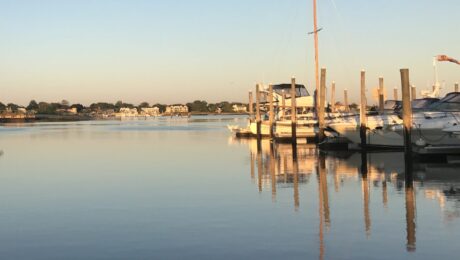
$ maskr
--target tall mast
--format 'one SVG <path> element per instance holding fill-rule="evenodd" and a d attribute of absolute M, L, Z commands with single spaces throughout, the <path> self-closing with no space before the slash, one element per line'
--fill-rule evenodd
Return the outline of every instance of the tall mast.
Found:
<path fill-rule="evenodd" d="M 314 15 L 313 13 L 314 19 L 314 32 L 313 30 L 314 35 L 315 47 L 315 73 L 316 93 L 316 98 L 315 102 L 316 106 L 316 111 L 320 110 L 319 109 L 319 60 L 318 41 L 318 36 L 317 17 L 317 1 L 313 0 L 313 9 Z"/>

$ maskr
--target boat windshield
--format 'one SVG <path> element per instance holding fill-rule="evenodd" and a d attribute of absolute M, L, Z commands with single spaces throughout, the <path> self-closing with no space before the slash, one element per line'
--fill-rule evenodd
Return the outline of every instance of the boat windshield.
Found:
<path fill-rule="evenodd" d="M 423 109 L 427 108 L 432 104 L 439 101 L 439 99 L 435 98 L 424 98 L 422 99 L 416 99 L 412 101 L 412 108 L 415 109 Z"/>
<path fill-rule="evenodd" d="M 283 95 L 283 91 L 286 96 L 287 100 L 289 98 L 291 98 L 291 85 L 289 84 L 280 84 L 278 85 L 274 85 L 273 88 L 274 92 L 279 95 L 281 96 Z M 309 94 L 307 90 L 304 85 L 299 85 L 297 84 L 295 90 L 296 88 L 296 97 L 300 97 L 309 96 Z"/>
<path fill-rule="evenodd" d="M 436 102 L 432 104 L 428 107 L 429 110 L 444 111 L 460 111 L 460 93 L 456 92 L 455 92 L 447 94 L 444 98 L 443 98 L 437 102 Z"/>

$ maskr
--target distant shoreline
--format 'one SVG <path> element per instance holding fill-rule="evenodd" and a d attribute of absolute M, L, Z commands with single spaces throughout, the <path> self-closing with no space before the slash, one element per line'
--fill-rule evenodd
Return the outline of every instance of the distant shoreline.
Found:
<path fill-rule="evenodd" d="M 17 123 L 23 123 L 46 122 L 68 122 L 91 121 L 102 121 L 113 120 L 134 119 L 138 119 L 164 117 L 175 117 L 177 115 L 161 115 L 156 117 L 150 116 L 144 116 L 122 117 L 112 117 L 104 118 L 94 117 L 87 115 L 54 115 L 38 114 L 33 117 L 25 118 L 0 118 L 0 124 Z M 246 113 L 198 113 L 190 113 L 189 117 L 190 116 L 246 116 L 250 114 Z M 188 115 L 178 115 L 177 117 L 184 117 L 188 117 Z"/>

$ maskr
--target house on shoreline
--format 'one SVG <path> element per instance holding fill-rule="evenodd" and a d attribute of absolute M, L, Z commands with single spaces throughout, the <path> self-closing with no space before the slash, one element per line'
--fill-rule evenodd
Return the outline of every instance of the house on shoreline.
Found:
<path fill-rule="evenodd" d="M 167 106 L 165 111 L 164 115 L 169 116 L 177 115 L 184 116 L 182 115 L 187 115 L 189 114 L 189 110 L 187 106 L 185 105 L 169 105 L 171 106 Z"/>

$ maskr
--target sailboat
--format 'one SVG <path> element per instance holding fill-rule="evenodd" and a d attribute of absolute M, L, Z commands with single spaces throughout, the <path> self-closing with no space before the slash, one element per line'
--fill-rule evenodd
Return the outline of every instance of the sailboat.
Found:
<path fill-rule="evenodd" d="M 261 136 L 273 136 L 278 139 L 288 138 L 292 137 L 292 126 L 291 115 L 294 113 L 291 110 L 291 104 L 292 97 L 290 95 L 291 84 L 279 84 L 273 86 L 273 101 L 276 105 L 277 109 L 274 127 L 272 128 L 268 121 L 262 121 L 261 128 Z M 318 129 L 317 126 L 318 121 L 317 116 L 314 111 L 318 111 L 318 95 L 314 97 L 310 95 L 304 85 L 295 85 L 296 94 L 295 99 L 297 120 L 295 129 L 297 138 L 310 138 L 315 137 Z M 322 30 L 317 27 L 317 7 L 316 0 L 313 0 L 314 31 L 310 33 L 314 35 L 315 45 L 315 70 L 316 92 L 318 94 L 319 86 L 319 66 L 318 43 L 318 32 Z M 228 126 L 231 132 L 240 137 L 255 136 L 257 133 L 257 123 L 250 120 L 249 125 L 245 128 L 241 128 L 237 126 Z"/>

